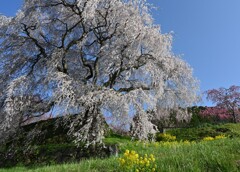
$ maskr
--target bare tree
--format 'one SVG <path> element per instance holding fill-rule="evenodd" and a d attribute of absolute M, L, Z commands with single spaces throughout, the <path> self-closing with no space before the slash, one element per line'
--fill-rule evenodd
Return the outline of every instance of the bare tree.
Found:
<path fill-rule="evenodd" d="M 47 112 L 52 105 L 59 106 L 63 114 L 70 114 L 73 109 L 77 110 L 80 114 L 71 122 L 69 133 L 74 135 L 76 142 L 84 142 L 91 145 L 102 141 L 104 130 L 104 120 L 103 112 L 108 111 L 113 120 L 130 124 L 133 122 L 131 112 L 136 116 L 132 130 L 134 136 L 143 139 L 147 139 L 147 134 L 155 132 L 154 126 L 150 121 L 145 108 L 153 109 L 166 93 L 170 84 L 172 90 L 176 89 L 175 93 L 181 95 L 178 100 L 189 99 L 188 104 L 196 101 L 197 82 L 192 75 L 191 68 L 181 59 L 171 52 L 171 35 L 160 33 L 160 26 L 154 25 L 147 3 L 143 0 L 32 0 L 26 0 L 22 9 L 15 18 L 0 17 L 0 66 L 1 78 L 4 78 L 1 87 L 6 98 L 4 102 L 4 121 L 1 125 L 1 129 L 5 131 L 19 126 L 30 108 L 35 108 L 32 101 L 25 98 L 38 94 L 45 103 L 37 102 L 35 106 L 42 106 Z M 175 98 L 169 97 L 169 102 L 176 101 Z M 191 88 L 191 97 L 187 96 Z"/>

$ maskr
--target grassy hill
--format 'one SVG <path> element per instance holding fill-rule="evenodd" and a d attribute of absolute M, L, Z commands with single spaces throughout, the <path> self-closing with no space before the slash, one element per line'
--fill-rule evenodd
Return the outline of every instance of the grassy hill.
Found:
<path fill-rule="evenodd" d="M 147 154 L 148 158 L 152 153 L 155 160 L 150 166 L 149 171 L 166 171 L 173 172 L 186 171 L 191 171 L 195 172 L 199 171 L 224 171 L 229 172 L 240 171 L 240 124 L 226 124 L 222 125 L 210 125 L 195 128 L 168 130 L 167 133 L 177 136 L 175 141 L 170 142 L 166 141 L 149 143 L 147 142 L 131 141 L 129 138 L 120 136 L 114 135 L 105 139 L 105 144 L 118 144 L 119 150 L 118 156 L 112 156 L 105 158 L 93 158 L 82 160 L 77 163 L 70 163 L 58 165 L 40 166 L 36 165 L 28 167 L 18 167 L 6 169 L 0 169 L 0 171 L 6 172 L 19 171 L 41 171 L 46 172 L 63 171 L 96 172 L 104 172 L 113 171 L 117 172 L 128 171 L 141 171 L 141 165 L 136 163 L 123 154 L 127 150 L 133 150 L 141 157 Z M 126 163 L 121 165 L 119 161 L 119 157 L 133 163 L 128 170 Z M 227 138 L 213 139 L 206 139 L 207 136 L 212 136 L 211 138 L 224 134 Z M 144 166 L 144 171 L 147 171 L 149 166 Z M 152 165 L 157 165 L 154 169 Z"/>

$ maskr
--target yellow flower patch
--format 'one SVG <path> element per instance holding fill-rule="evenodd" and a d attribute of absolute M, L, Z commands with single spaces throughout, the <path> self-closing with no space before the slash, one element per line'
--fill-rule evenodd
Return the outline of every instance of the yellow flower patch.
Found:
<path fill-rule="evenodd" d="M 139 156 L 138 152 L 126 150 L 123 156 L 124 157 L 119 158 L 119 163 L 121 170 L 121 171 L 130 172 L 155 172 L 157 167 L 157 166 L 155 163 L 156 160 L 153 154 L 148 155 L 146 154 L 143 156 Z"/>

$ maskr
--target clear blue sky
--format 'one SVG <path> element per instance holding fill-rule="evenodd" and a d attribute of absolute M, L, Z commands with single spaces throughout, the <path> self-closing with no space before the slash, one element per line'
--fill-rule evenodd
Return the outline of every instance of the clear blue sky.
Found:
<path fill-rule="evenodd" d="M 240 85 L 240 6 L 240 0 L 147 0 L 149 2 L 160 8 L 152 12 L 156 24 L 160 24 L 164 34 L 173 30 L 174 33 L 173 52 L 182 56 L 194 69 L 194 75 L 201 81 L 201 90 L 203 91 L 214 88 L 223 87 L 228 87 L 231 85 Z M 16 12 L 20 7 L 24 0 L 0 0 L 0 13 L 9 16 L 14 16 Z M 204 100 L 204 105 L 209 103 Z"/>

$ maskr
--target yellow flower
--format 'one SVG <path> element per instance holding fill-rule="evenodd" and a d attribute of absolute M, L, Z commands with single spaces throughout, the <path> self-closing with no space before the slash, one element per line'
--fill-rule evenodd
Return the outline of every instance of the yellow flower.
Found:
<path fill-rule="evenodd" d="M 158 141 L 157 143 L 156 141 L 154 144 L 155 147 L 158 147 L 159 145 Z"/>
<path fill-rule="evenodd" d="M 162 141 L 170 141 L 168 142 L 175 141 L 176 140 L 176 136 L 172 136 L 171 134 L 161 133 L 157 136 L 157 140 Z"/>
<path fill-rule="evenodd" d="M 192 141 L 191 144 L 196 144 L 196 141 Z"/>
<path fill-rule="evenodd" d="M 223 139 L 227 137 L 224 135 L 219 135 L 214 138 L 216 139 Z"/>
<path fill-rule="evenodd" d="M 209 137 L 205 137 L 204 136 L 203 141 L 209 141 L 214 140 L 214 138 L 212 137 L 207 136 Z"/>
<path fill-rule="evenodd" d="M 120 163 L 121 165 L 125 164 L 125 160 L 124 159 L 120 159 Z"/>
<path fill-rule="evenodd" d="M 132 150 L 131 153 L 131 154 L 135 154 L 136 152 Z"/>
<path fill-rule="evenodd" d="M 144 158 L 144 162 L 147 163 L 148 159 L 146 158 Z"/>
<path fill-rule="evenodd" d="M 117 159 L 119 160 L 119 164 L 123 171 L 139 171 L 137 172 L 144 171 L 156 171 L 156 164 L 154 163 L 155 159 L 153 154 L 147 155 L 149 154 L 145 154 L 143 157 L 141 156 L 136 152 L 132 150 L 131 151 L 127 150 L 126 150 L 123 156 L 124 157 Z"/>
<path fill-rule="evenodd" d="M 187 140 L 183 141 L 183 143 L 189 145 L 191 142 Z"/>

